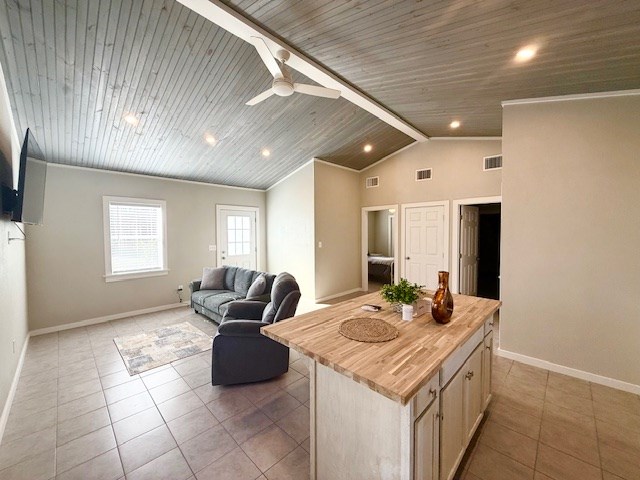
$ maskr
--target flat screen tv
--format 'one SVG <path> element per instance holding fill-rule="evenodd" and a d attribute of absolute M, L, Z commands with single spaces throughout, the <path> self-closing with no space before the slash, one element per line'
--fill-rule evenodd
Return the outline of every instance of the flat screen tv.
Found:
<path fill-rule="evenodd" d="M 44 198 L 47 168 L 47 164 L 41 151 L 33 136 L 31 131 L 27 129 L 21 150 L 18 183 L 18 187 L 14 194 L 12 209 L 12 221 L 17 222 L 39 225 L 43 223 Z"/>

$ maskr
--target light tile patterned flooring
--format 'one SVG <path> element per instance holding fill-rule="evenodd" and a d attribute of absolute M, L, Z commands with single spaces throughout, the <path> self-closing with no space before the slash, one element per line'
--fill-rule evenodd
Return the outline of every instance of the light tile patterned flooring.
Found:
<path fill-rule="evenodd" d="M 206 352 L 130 377 L 113 342 L 115 336 L 149 331 L 161 326 L 188 321 L 212 336 L 216 325 L 184 308 L 172 310 L 31 338 L 0 452 L 0 479 L 48 480 L 53 479 L 146 479 L 189 480 L 260 479 L 305 479 L 309 471 L 309 380 L 305 363 L 293 351 L 290 372 L 274 380 L 257 384 L 229 387 L 210 386 L 211 351 Z"/>
<path fill-rule="evenodd" d="M 210 386 L 210 351 L 130 378 L 112 340 L 114 336 L 150 330 L 186 320 L 210 334 L 216 332 L 213 324 L 185 309 L 178 309 L 32 338 L 0 452 L 0 479 L 48 480 L 53 479 L 160 479 L 181 480 L 306 479 L 309 471 L 309 380 L 304 362 L 293 353 L 291 368 L 287 374 L 270 382 L 232 387 Z M 640 397 L 494 357 L 494 400 L 456 476 L 463 480 L 574 480 L 640 480 Z"/>

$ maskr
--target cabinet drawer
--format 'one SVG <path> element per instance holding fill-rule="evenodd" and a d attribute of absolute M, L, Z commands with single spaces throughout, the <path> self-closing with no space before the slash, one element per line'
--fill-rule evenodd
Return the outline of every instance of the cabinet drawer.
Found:
<path fill-rule="evenodd" d="M 478 345 L 484 340 L 484 330 L 482 326 L 480 326 L 470 339 L 463 344 L 453 353 L 449 357 L 444 363 L 440 372 L 440 385 L 444 387 L 465 362 Z"/>
<path fill-rule="evenodd" d="M 419 417 L 424 410 L 438 397 L 439 391 L 439 375 L 437 374 L 430 379 L 428 383 L 419 390 L 415 397 L 414 411 L 415 413 L 414 418 Z"/>

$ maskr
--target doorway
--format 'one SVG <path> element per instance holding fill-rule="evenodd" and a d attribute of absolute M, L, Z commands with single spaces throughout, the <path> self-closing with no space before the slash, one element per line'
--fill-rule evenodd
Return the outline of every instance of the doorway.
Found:
<path fill-rule="evenodd" d="M 258 207 L 252 207 L 221 205 L 216 205 L 217 223 L 217 266 L 235 266 L 253 270 L 257 270 L 257 227 Z"/>
<path fill-rule="evenodd" d="M 487 197 L 483 198 L 459 200 L 454 202 L 454 214 L 458 217 L 454 223 L 454 242 L 453 251 L 457 259 L 452 266 L 452 281 L 450 286 L 454 292 L 473 296 L 496 299 L 500 298 L 500 249 L 501 227 L 501 197 Z"/>
<path fill-rule="evenodd" d="M 397 249 L 398 237 L 397 219 L 398 215 L 397 205 L 384 205 L 386 206 L 366 207 L 362 208 L 362 289 L 366 292 L 378 291 L 383 285 L 398 282 L 398 277 L 397 267 L 398 255 Z"/>

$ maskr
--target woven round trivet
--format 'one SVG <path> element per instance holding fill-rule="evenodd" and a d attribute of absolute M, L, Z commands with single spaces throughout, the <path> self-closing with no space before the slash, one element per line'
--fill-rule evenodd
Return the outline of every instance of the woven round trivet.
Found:
<path fill-rule="evenodd" d="M 396 327 L 380 319 L 363 317 L 349 319 L 342 322 L 339 327 L 339 333 L 350 339 L 362 342 L 372 343 L 385 342 L 395 339 L 399 333 Z"/>

